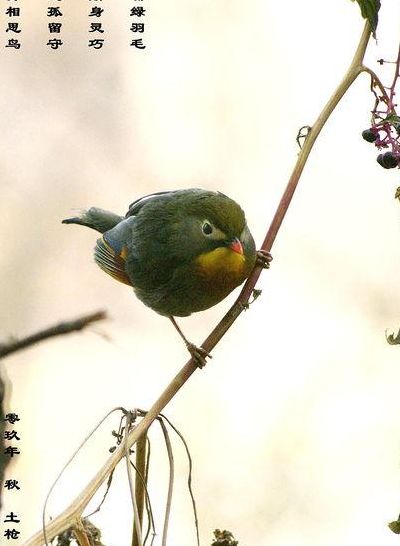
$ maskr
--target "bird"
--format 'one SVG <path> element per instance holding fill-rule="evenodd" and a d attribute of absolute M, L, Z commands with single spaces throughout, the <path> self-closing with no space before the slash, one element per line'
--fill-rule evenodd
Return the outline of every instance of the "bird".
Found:
<path fill-rule="evenodd" d="M 101 269 L 116 280 L 131 287 L 139 300 L 159 314 L 169 318 L 199 367 L 204 367 L 206 357 L 212 357 L 206 350 L 188 341 L 175 319 L 208 309 L 221 301 L 247 278 L 259 259 L 266 268 L 272 258 L 269 253 L 261 252 L 257 253 L 253 237 L 248 227 L 243 209 L 224 193 L 195 188 L 170 191 L 163 191 L 144 196 L 131 203 L 125 217 L 96 207 L 80 211 L 78 216 L 61 220 L 65 224 L 78 224 L 102 233 L 94 248 L 94 260 Z"/>

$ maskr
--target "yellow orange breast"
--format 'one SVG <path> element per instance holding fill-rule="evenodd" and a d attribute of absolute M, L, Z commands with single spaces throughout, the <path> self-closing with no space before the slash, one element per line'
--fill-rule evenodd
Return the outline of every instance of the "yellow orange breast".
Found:
<path fill-rule="evenodd" d="M 244 255 L 234 251 L 227 247 L 219 247 L 209 252 L 199 255 L 196 261 L 197 261 L 198 270 L 201 275 L 217 282 L 224 279 L 234 284 L 242 282 L 247 272 L 246 261 Z"/>

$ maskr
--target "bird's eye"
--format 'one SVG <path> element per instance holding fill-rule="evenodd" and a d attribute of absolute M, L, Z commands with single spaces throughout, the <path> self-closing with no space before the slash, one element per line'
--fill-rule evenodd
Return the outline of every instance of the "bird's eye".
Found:
<path fill-rule="evenodd" d="M 213 227 L 208 221 L 204 221 L 202 225 L 202 230 L 204 235 L 211 235 L 213 232 Z"/>

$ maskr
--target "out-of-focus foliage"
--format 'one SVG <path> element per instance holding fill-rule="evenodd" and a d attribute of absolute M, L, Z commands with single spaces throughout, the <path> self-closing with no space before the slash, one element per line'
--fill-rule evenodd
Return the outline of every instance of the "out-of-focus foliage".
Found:
<path fill-rule="evenodd" d="M 387 342 L 391 345 L 395 345 L 400 344 L 400 329 L 396 336 L 393 334 L 386 335 Z"/>
<path fill-rule="evenodd" d="M 399 518 L 395 521 L 389 523 L 388 526 L 392 532 L 396 534 L 400 534 L 400 515 Z"/>
<path fill-rule="evenodd" d="M 101 531 L 88 520 L 83 518 L 82 522 L 84 530 L 92 546 L 104 546 L 101 541 Z M 67 530 L 56 537 L 55 536 L 56 546 L 70 546 L 75 540 L 74 530 L 72 527 Z"/>
<path fill-rule="evenodd" d="M 234 538 L 231 532 L 226 530 L 220 531 L 222 530 L 216 529 L 214 532 L 215 539 L 212 543 L 211 546 L 238 546 L 239 543 Z"/>

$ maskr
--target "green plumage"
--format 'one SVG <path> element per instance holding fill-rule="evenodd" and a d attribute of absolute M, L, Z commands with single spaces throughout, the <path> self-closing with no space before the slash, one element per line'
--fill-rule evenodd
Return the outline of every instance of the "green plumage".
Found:
<path fill-rule="evenodd" d="M 124 218 L 101 209 L 91 208 L 79 217 L 68 219 L 64 223 L 75 223 L 88 226 L 104 234 L 95 248 L 95 259 L 101 268 L 122 282 L 130 283 L 139 299 L 160 314 L 168 316 L 183 316 L 209 308 L 223 299 L 248 276 L 256 260 L 254 241 L 247 226 L 243 211 L 238 204 L 223 194 L 199 189 L 190 189 L 154 194 L 135 201 Z M 237 254 L 241 247 L 243 252 Z"/>

